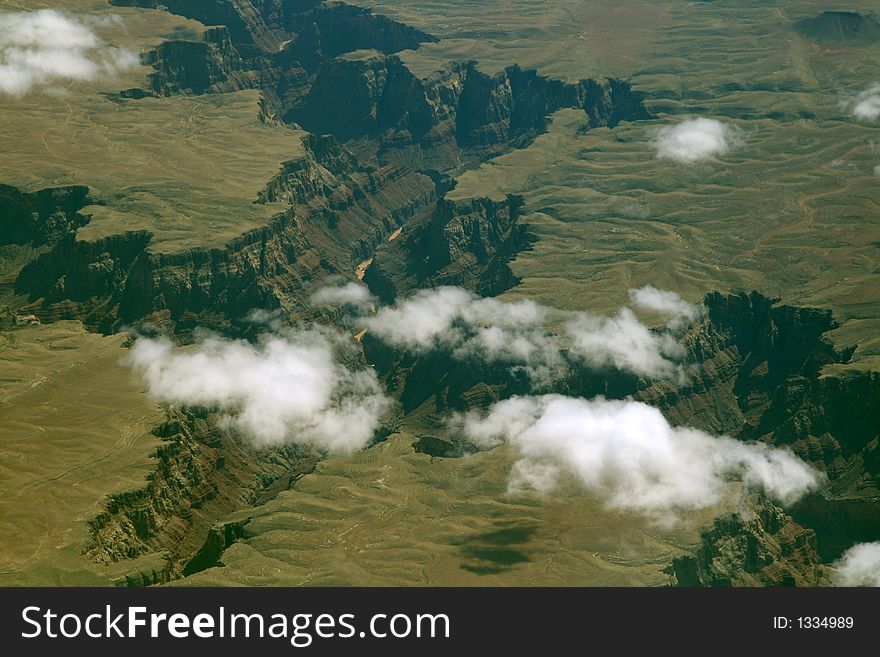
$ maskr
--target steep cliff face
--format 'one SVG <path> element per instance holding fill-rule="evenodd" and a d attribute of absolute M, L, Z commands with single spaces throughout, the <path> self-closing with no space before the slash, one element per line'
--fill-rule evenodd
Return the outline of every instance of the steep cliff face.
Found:
<path fill-rule="evenodd" d="M 439 202 L 427 227 L 426 269 L 433 275 L 441 274 L 441 281 L 455 277 L 455 273 L 445 273 L 452 265 L 456 265 L 456 270 L 466 269 L 470 260 L 485 262 L 496 252 L 504 237 L 516 223 L 523 201 L 522 197 L 511 196 L 503 203 L 497 203 L 487 199 L 475 199 L 465 202 L 457 202 L 445 200 Z"/>
<path fill-rule="evenodd" d="M 78 240 L 73 232 L 22 269 L 15 282 L 15 290 L 29 299 L 28 309 L 43 320 L 80 318 L 92 327 L 105 332 L 116 330 L 122 324 L 146 321 L 184 332 L 201 325 L 226 332 L 251 309 L 295 308 L 303 302 L 308 282 L 322 273 L 349 273 L 389 232 L 432 206 L 436 198 L 433 181 L 404 167 L 390 166 L 376 170 L 359 167 L 354 156 L 331 138 L 306 137 L 304 156 L 284 164 L 278 175 L 269 182 L 257 202 L 284 201 L 291 206 L 265 226 L 242 235 L 218 249 L 197 248 L 175 253 L 154 253 L 149 250 L 150 233 L 144 231 L 130 232 L 93 241 Z"/>
<path fill-rule="evenodd" d="M 797 32 L 814 42 L 830 45 L 845 46 L 865 46 L 880 42 L 880 22 L 873 15 L 865 15 L 849 11 L 825 11 L 817 16 L 801 20 L 795 23 L 794 27 Z"/>
<path fill-rule="evenodd" d="M 81 186 L 49 188 L 29 193 L 8 185 L 0 185 L 0 246 L 9 245 L 28 245 L 36 247 L 57 243 L 88 223 L 88 216 L 80 214 L 80 210 L 91 202 L 88 198 L 88 188 Z"/>
<path fill-rule="evenodd" d="M 621 121 L 650 118 L 641 95 L 622 80 L 583 80 L 573 85 L 512 65 L 493 76 L 479 71 L 474 62 L 455 63 L 426 78 L 417 77 L 393 54 L 437 39 L 428 34 L 365 9 L 340 2 L 323 3 L 282 0 L 206 0 L 200 3 L 164 2 L 166 9 L 212 25 L 227 26 L 209 30 L 201 41 L 179 40 L 163 43 L 146 57 L 156 70 L 149 79 L 149 91 L 131 89 L 119 94 L 132 99 L 146 94 L 213 93 L 257 86 L 263 93 L 263 118 L 300 125 L 317 134 L 331 134 L 343 142 L 350 142 L 362 161 L 376 167 L 393 164 L 428 173 L 436 179 L 475 166 L 485 159 L 525 145 L 545 129 L 550 115 L 561 108 L 580 108 L 587 114 L 586 128 L 615 125 Z M 152 0 L 137 0 L 138 4 L 156 6 Z M 134 0 L 114 0 L 129 4 Z"/>
<path fill-rule="evenodd" d="M 149 76 L 149 87 L 159 95 L 170 95 L 176 93 L 213 93 L 258 87 L 261 79 L 242 58 L 231 41 L 228 28 L 223 26 L 206 29 L 201 41 L 187 40 L 172 40 L 164 42 L 144 56 L 144 63 L 151 65 L 157 70 Z"/>
<path fill-rule="evenodd" d="M 274 309 L 295 301 L 296 290 L 321 267 L 307 257 L 313 248 L 302 235 L 296 215 L 291 211 L 277 217 L 267 226 L 247 233 L 231 241 L 223 249 L 197 249 L 171 254 L 156 254 L 144 249 L 133 263 L 118 294 L 113 299 L 116 311 L 115 324 L 142 321 L 167 325 L 184 332 L 201 325 L 226 332 L 252 308 Z M 102 326 L 107 331 L 112 326 Z"/>
<path fill-rule="evenodd" d="M 800 523 L 815 529 L 818 537 L 819 552 L 825 562 L 836 560 L 846 549 L 857 543 L 880 540 L 880 375 L 875 372 L 853 372 L 842 375 L 814 378 L 792 377 L 776 390 L 769 408 L 754 427 L 749 427 L 748 434 L 778 445 L 787 445 L 798 455 L 823 470 L 829 478 L 825 489 L 800 501 L 789 512 Z"/>
<path fill-rule="evenodd" d="M 126 282 L 129 271 L 148 243 L 152 235 L 145 231 L 133 231 L 88 242 L 78 241 L 74 233 L 68 235 L 51 249 L 27 264 L 20 272 L 15 281 L 15 292 L 26 296 L 33 307 L 27 306 L 44 321 L 63 319 L 81 319 L 88 324 L 101 323 L 113 315 L 112 302 Z"/>
<path fill-rule="evenodd" d="M 838 375 L 822 374 L 823 365 L 848 362 L 852 350 L 836 350 L 824 334 L 838 325 L 827 311 L 779 305 L 758 294 L 721 295 L 714 293 L 706 296 L 706 320 L 684 339 L 693 360 L 700 365 L 688 386 L 672 392 L 665 384 L 655 384 L 636 396 L 661 407 L 673 423 L 689 425 L 751 441 L 760 441 L 790 448 L 800 457 L 826 474 L 828 483 L 818 492 L 789 507 L 790 521 L 813 531 L 818 562 L 829 563 L 854 543 L 880 539 L 880 380 L 876 373 L 855 371 Z M 722 533 L 709 534 L 704 550 L 713 550 L 712 543 L 753 543 L 773 556 L 775 539 L 747 524 L 728 523 Z M 796 573 L 788 583 L 809 584 L 810 580 L 799 577 L 798 554 L 779 553 L 772 557 L 776 567 Z M 718 575 L 701 566 L 700 582 L 707 585 L 724 579 L 737 568 L 735 560 Z M 769 580 L 739 580 L 732 583 L 745 584 L 779 581 L 776 577 Z M 678 567 L 693 571 L 693 563 L 684 561 Z"/>
<path fill-rule="evenodd" d="M 880 372 L 853 372 L 842 375 L 813 378 L 802 376 L 791 377 L 776 389 L 769 406 L 755 425 L 747 427 L 751 436 L 789 446 L 802 457 L 821 464 L 831 479 L 830 494 L 849 497 L 880 496 L 880 452 L 877 445 L 880 427 Z"/>
<path fill-rule="evenodd" d="M 662 406 L 671 419 L 677 423 L 693 425 L 717 433 L 738 433 L 757 422 L 769 406 L 776 389 L 791 376 L 816 378 L 824 365 L 849 361 L 852 352 L 836 350 L 823 334 L 838 326 L 828 311 L 782 305 L 756 292 L 738 294 L 709 293 L 704 300 L 705 318 L 682 338 L 690 361 L 699 364 L 687 385 L 677 388 L 665 383 L 658 383 L 642 393 L 646 400 Z"/>
<path fill-rule="evenodd" d="M 422 43 L 437 42 L 436 38 L 420 30 L 380 15 L 373 14 L 371 10 L 339 2 L 317 4 L 312 11 L 303 14 L 291 12 L 286 15 L 286 28 L 298 34 L 284 49 L 286 54 L 302 63 L 308 70 L 315 70 L 319 64 L 343 54 L 360 50 L 374 50 L 387 54 L 418 48 Z"/>
<path fill-rule="evenodd" d="M 672 585 L 690 587 L 771 586 L 816 586 L 822 583 L 822 570 L 814 532 L 799 525 L 783 511 L 765 499 L 753 497 L 740 513 L 718 517 L 711 528 L 702 534 L 702 542 L 695 555 L 676 558 L 668 570 Z"/>
<path fill-rule="evenodd" d="M 92 242 L 70 240 L 41 256 L 22 271 L 16 282 L 17 292 L 29 295 L 32 304 L 25 307 L 44 321 L 61 318 L 79 318 L 96 330 L 112 333 L 122 325 L 142 321 L 184 333 L 200 325 L 219 331 L 228 331 L 252 308 L 271 309 L 295 304 L 305 280 L 309 280 L 322 268 L 321 259 L 304 237 L 294 211 L 276 217 L 269 225 L 232 240 L 223 249 L 197 249 L 171 254 L 155 254 L 147 249 L 151 234 L 144 232 L 123 234 Z"/>
<path fill-rule="evenodd" d="M 331 135 L 321 137 L 310 136 L 305 139 L 305 155 L 284 164 L 279 174 L 272 179 L 260 195 L 260 201 L 286 201 L 309 220 L 302 222 L 303 233 L 310 242 L 320 247 L 323 258 L 333 264 L 339 271 L 352 272 L 359 261 L 369 257 L 385 236 L 404 224 L 429 211 L 436 200 L 435 186 L 430 178 L 404 166 L 388 165 L 376 168 L 361 166 L 353 154 L 337 142 Z"/>
<path fill-rule="evenodd" d="M 295 447 L 288 447 L 270 452 L 258 452 L 217 427 L 214 418 L 204 410 L 170 411 L 169 420 L 155 429 L 154 434 L 163 441 L 155 453 L 156 467 L 142 488 L 114 495 L 107 500 L 105 511 L 89 521 L 91 539 L 84 549 L 85 556 L 103 563 L 117 562 L 150 553 L 163 553 L 168 564 L 162 576 L 167 580 L 181 573 L 211 538 L 212 527 L 218 518 L 289 487 L 302 473 L 310 471 L 315 463 L 315 455 Z"/>
<path fill-rule="evenodd" d="M 529 246 L 532 239 L 525 225 L 519 222 L 523 198 L 511 195 L 502 203 L 483 198 L 466 201 L 439 200 L 432 213 L 421 223 L 409 222 L 406 233 L 396 240 L 383 244 L 374 253 L 372 262 L 365 272 L 364 280 L 375 294 L 388 303 L 401 294 L 422 287 L 442 285 L 460 285 L 483 294 L 497 294 L 518 282 L 507 264 L 516 254 Z"/>
<path fill-rule="evenodd" d="M 597 81 L 587 80 L 572 85 L 538 75 L 536 71 L 512 66 L 493 76 L 477 70 L 475 62 L 453 64 L 427 78 L 418 78 L 396 57 L 377 56 L 362 59 L 335 59 L 320 69 L 308 94 L 284 116 L 286 120 L 295 122 L 314 132 L 334 134 L 343 141 L 361 138 L 376 140 L 379 159 L 403 161 L 418 168 L 444 171 L 460 167 L 462 159 L 476 160 L 509 147 L 523 144 L 545 129 L 550 114 L 562 108 L 582 108 L 587 115 L 589 127 L 615 125 L 621 121 L 649 118 L 640 95 L 625 82 L 616 80 Z"/>
<path fill-rule="evenodd" d="M 339 55 L 361 49 L 392 53 L 435 39 L 418 30 L 363 9 L 342 3 L 290 2 L 259 2 L 239 1 L 179 4 L 167 3 L 168 10 L 217 26 L 208 28 L 201 38 L 167 40 L 144 55 L 144 62 L 157 69 L 148 78 L 147 90 L 130 89 L 122 93 L 122 97 L 139 97 L 149 93 L 164 95 L 179 93 L 220 93 L 248 88 L 259 88 L 263 91 L 269 115 L 285 114 L 288 108 L 298 103 L 309 90 L 314 72 Z"/>
<path fill-rule="evenodd" d="M 370 9 L 349 5 L 343 2 L 325 2 L 316 0 L 109 0 L 112 5 L 156 8 L 163 6 L 170 12 L 199 21 L 209 26 L 226 26 L 234 43 L 250 58 L 260 52 L 273 54 L 285 49 L 287 58 L 294 57 L 310 67 L 340 54 L 362 49 L 374 49 L 387 54 L 417 47 L 422 43 L 437 40 L 431 36 L 412 27 L 373 13 Z"/>
<path fill-rule="evenodd" d="M 717 433 L 727 433 L 742 439 L 788 446 L 799 456 L 827 473 L 830 487 L 822 493 L 830 497 L 862 497 L 878 495 L 876 440 L 880 432 L 880 380 L 875 373 L 857 371 L 836 375 L 822 373 L 823 366 L 848 362 L 853 351 L 836 349 L 824 334 L 838 325 L 828 311 L 775 304 L 773 300 L 754 292 L 747 294 L 721 295 L 713 292 L 705 298 L 706 319 L 683 338 L 692 361 L 698 364 L 688 384 L 674 391 L 668 384 L 655 384 L 638 394 L 643 399 L 660 406 L 674 423 L 695 426 Z"/>
<path fill-rule="evenodd" d="M 235 44 L 252 53 L 257 50 L 276 52 L 282 42 L 288 38 L 284 29 L 285 15 L 289 12 L 301 12 L 313 8 L 321 0 L 122 0 L 109 0 L 111 5 L 120 6 L 134 6 L 152 8 L 164 7 L 172 13 L 199 21 L 209 26 L 226 26 Z"/>

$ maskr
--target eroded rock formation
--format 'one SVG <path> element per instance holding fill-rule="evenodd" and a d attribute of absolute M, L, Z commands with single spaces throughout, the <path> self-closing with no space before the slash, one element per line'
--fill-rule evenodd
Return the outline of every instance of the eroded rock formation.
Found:
<path fill-rule="evenodd" d="M 799 525 L 781 509 L 765 499 L 753 496 L 739 513 L 727 514 L 716 519 L 712 527 L 702 534 L 702 542 L 695 555 L 675 558 L 668 570 L 673 585 L 689 587 L 772 586 L 817 586 L 823 582 L 821 562 L 817 550 L 815 532 Z"/>
<path fill-rule="evenodd" d="M 850 11 L 825 11 L 817 16 L 801 20 L 795 23 L 795 30 L 805 37 L 815 42 L 829 45 L 846 46 L 866 46 L 880 42 L 880 22 L 872 15 L 865 15 Z"/>
<path fill-rule="evenodd" d="M 216 420 L 204 410 L 170 411 L 169 420 L 155 429 L 154 434 L 163 441 L 154 454 L 157 466 L 143 487 L 111 496 L 107 501 L 105 511 L 89 521 L 91 539 L 83 552 L 88 558 L 107 563 L 131 559 L 150 552 L 163 552 L 168 565 L 164 578 L 171 578 L 186 570 L 194 555 L 198 556 L 204 545 L 212 541 L 211 529 L 217 519 L 245 505 L 257 503 L 290 486 L 298 477 L 312 469 L 317 457 L 307 449 L 289 446 L 269 452 L 259 451 L 216 427 Z"/>
<path fill-rule="evenodd" d="M 377 249 L 364 277 L 371 290 L 387 303 L 400 295 L 418 288 L 442 285 L 457 285 L 472 289 L 481 294 L 497 294 L 518 282 L 507 264 L 517 253 L 529 247 L 532 238 L 526 225 L 520 222 L 522 197 L 512 196 L 501 202 L 483 198 L 466 201 L 439 200 L 429 217 L 419 224 L 410 223 L 405 234 L 396 240 L 383 244 Z"/>

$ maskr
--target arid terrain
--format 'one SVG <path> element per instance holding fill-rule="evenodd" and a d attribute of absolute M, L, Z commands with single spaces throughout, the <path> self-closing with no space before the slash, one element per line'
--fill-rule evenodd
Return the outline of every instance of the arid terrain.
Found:
<path fill-rule="evenodd" d="M 880 17 L 871 1 L 532 0 L 469 2 L 269 0 L 0 0 L 0 585 L 271 585 L 818 586 L 880 582 Z M 876 558 L 856 567 L 848 552 L 859 543 Z"/>

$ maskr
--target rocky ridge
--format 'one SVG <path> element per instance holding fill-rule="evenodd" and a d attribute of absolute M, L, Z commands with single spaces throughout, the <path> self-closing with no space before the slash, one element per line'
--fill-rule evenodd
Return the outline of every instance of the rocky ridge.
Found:
<path fill-rule="evenodd" d="M 523 202 L 522 196 L 511 196 L 500 202 L 484 198 L 465 201 L 439 200 L 432 213 L 418 223 L 411 223 L 399 239 L 381 244 L 374 254 L 371 263 L 365 271 L 364 280 L 375 294 L 386 303 L 391 303 L 399 296 L 419 288 L 452 285 L 466 287 L 484 295 L 494 295 L 514 286 L 518 281 L 507 264 L 517 253 L 529 247 L 533 239 L 526 224 L 520 222 Z"/>
<path fill-rule="evenodd" d="M 765 499 L 753 497 L 740 512 L 721 516 L 714 521 L 713 526 L 702 534 L 702 542 L 695 555 L 675 558 L 667 570 L 672 584 L 679 587 L 782 586 L 817 586 L 825 582 L 817 549 L 815 532 L 799 525 L 782 510 Z"/>
<path fill-rule="evenodd" d="M 850 11 L 825 11 L 817 16 L 803 19 L 795 23 L 794 28 L 798 33 L 812 41 L 823 44 L 839 46 L 867 46 L 880 42 L 880 23 L 875 16 L 862 14 Z"/>
<path fill-rule="evenodd" d="M 308 450 L 290 446 L 271 452 L 260 452 L 216 426 L 215 418 L 204 409 L 170 410 L 169 420 L 152 431 L 163 442 L 155 452 L 157 466 L 142 488 L 111 496 L 107 501 L 106 510 L 89 521 L 91 540 L 84 548 L 84 556 L 102 563 L 119 562 L 149 553 L 161 553 L 167 564 L 163 577 L 167 580 L 179 576 L 186 568 L 193 554 L 197 554 L 216 519 L 243 506 L 254 504 L 290 486 L 302 474 L 312 470 L 317 457 Z M 134 580 L 119 582 L 128 585 L 137 583 L 137 574 L 133 574 Z"/>
<path fill-rule="evenodd" d="M 0 227 L 0 243 L 26 249 L 33 260 L 13 277 L 19 308 L 42 319 L 80 318 L 93 329 L 109 332 L 138 321 L 176 332 L 184 340 L 198 326 L 240 335 L 236 321 L 253 308 L 282 309 L 298 319 L 311 317 L 306 301 L 311 282 L 333 272 L 351 276 L 357 262 L 373 258 L 364 278 L 385 301 L 422 286 L 456 283 L 483 294 L 497 294 L 516 282 L 506 263 L 532 240 L 523 218 L 522 199 L 449 201 L 441 198 L 455 172 L 530 141 L 545 128 L 552 112 L 573 106 L 585 112 L 587 128 L 647 118 L 641 95 L 621 80 L 561 82 L 512 66 L 490 76 L 471 63 L 454 64 L 428 78 L 416 78 L 394 54 L 434 38 L 363 9 L 308 0 L 161 0 L 168 9 L 213 26 L 197 37 L 167 41 L 145 56 L 154 69 L 144 94 L 215 93 L 256 86 L 264 93 L 264 120 L 294 121 L 319 134 L 306 137 L 304 156 L 286 162 L 254 201 L 287 203 L 289 207 L 265 226 L 228 242 L 223 248 L 153 254 L 147 231 L 133 231 L 89 242 L 77 239 L 89 190 L 81 187 L 27 193 L 0 187 L 5 222 Z M 854 537 L 839 518 L 858 519 L 860 541 L 880 537 L 877 492 L 877 378 L 871 373 L 823 377 L 822 366 L 849 359 L 822 336 L 836 324 L 827 312 L 782 306 L 759 294 L 712 294 L 706 297 L 706 318 L 683 338 L 690 360 L 700 366 L 682 390 L 608 372 L 578 372 L 558 384 L 561 393 L 635 397 L 660 406 L 672 421 L 752 440 L 788 445 L 829 474 L 829 487 L 786 513 L 762 499 L 753 502 L 750 514 L 718 519 L 695 557 L 672 566 L 678 584 L 816 584 L 819 564 L 834 558 Z M 156 429 L 166 443 L 157 451 L 157 468 L 144 488 L 108 499 L 107 510 L 91 521 L 93 541 L 85 552 L 97 561 L 118 561 L 151 551 L 167 551 L 169 568 L 126 583 L 153 583 L 213 565 L 227 546 L 247 533 L 245 524 L 212 524 L 231 510 L 254 503 L 290 481 L 302 465 L 298 454 L 255 454 L 213 430 L 210 415 L 190 410 Z M 433 410 L 477 408 L 529 387 L 505 368 L 452 364 L 446 354 L 417 358 L 386 350 L 366 336 L 363 349 L 408 413 L 423 414 L 429 427 Z M 158 7 L 158 0 L 111 0 L 114 5 Z M 446 454 L 461 451 L 426 441 L 423 449 Z M 402 236 L 390 243 L 386 238 L 402 226 Z"/>
<path fill-rule="evenodd" d="M 419 169 L 448 173 L 464 169 L 511 148 L 524 146 L 545 130 L 551 114 L 563 108 L 583 109 L 587 118 L 586 128 L 615 125 L 621 121 L 651 118 L 642 103 L 644 96 L 622 80 L 582 80 L 575 84 L 563 83 L 513 65 L 492 76 L 479 70 L 475 62 L 453 63 L 428 78 L 417 78 L 398 57 L 378 54 L 367 58 L 337 58 L 319 70 L 309 91 L 282 116 L 316 133 L 332 133 L 342 140 L 362 140 L 358 152 L 368 159 L 377 158 L 380 162 L 395 161 Z"/>
<path fill-rule="evenodd" d="M 434 204 L 436 191 L 430 178 L 392 165 L 378 170 L 358 168 L 355 159 L 331 138 L 306 137 L 304 156 L 286 163 L 255 202 L 285 200 L 291 208 L 275 217 L 267 226 L 250 231 L 218 249 L 195 249 L 172 253 L 152 253 L 149 248 L 151 236 L 148 231 L 133 231 L 90 241 L 78 240 L 73 229 L 22 269 L 14 283 L 15 292 L 24 298 L 23 308 L 43 320 L 80 318 L 97 331 L 112 332 L 122 325 L 145 321 L 185 332 L 199 325 L 226 331 L 252 308 L 293 310 L 303 305 L 308 283 L 321 273 L 347 273 L 392 230 Z"/>

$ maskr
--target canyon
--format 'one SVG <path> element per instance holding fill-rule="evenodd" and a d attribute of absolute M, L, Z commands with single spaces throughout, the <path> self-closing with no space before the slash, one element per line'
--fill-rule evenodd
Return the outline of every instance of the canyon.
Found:
<path fill-rule="evenodd" d="M 325 281 L 361 279 L 380 303 L 392 304 L 421 289 L 453 284 L 485 297 L 523 294 L 528 257 L 542 257 L 548 240 L 547 218 L 562 225 L 567 219 L 529 185 L 474 183 L 510 162 L 544 152 L 558 125 L 576 124 L 578 139 L 593 134 L 626 146 L 629 132 L 674 104 L 667 92 L 622 77 L 560 78 L 512 61 L 488 71 L 476 60 L 449 61 L 426 76 L 410 64 L 413 54 L 445 42 L 428 28 L 352 4 L 312 0 L 111 0 L 108 6 L 157 24 L 154 42 L 143 44 L 138 72 L 100 95 L 114 113 L 183 102 L 180 123 L 193 122 L 201 103 L 241 101 L 267 142 L 290 144 L 271 173 L 237 195 L 250 214 L 246 229 L 238 230 L 234 215 L 216 235 L 191 220 L 200 213 L 171 203 L 147 223 L 126 212 L 125 194 L 108 184 L 0 184 L 0 327 L 11 339 L 79 322 L 93 339 L 124 341 L 118 334 L 170 335 L 186 346 L 201 332 L 254 341 L 265 326 L 248 318 L 256 308 L 288 324 L 337 324 L 341 319 L 309 302 Z M 226 429 L 216 408 L 158 406 L 143 416 L 153 423 L 140 438 L 150 451 L 141 478 L 114 485 L 77 517 L 76 573 L 91 583 L 137 586 L 166 584 L 480 583 L 493 576 L 505 583 L 557 584 L 567 576 L 552 569 L 553 530 L 531 505 L 507 502 L 503 488 L 504 448 L 487 454 L 449 435 L 443 418 L 530 391 L 529 382 L 490 362 L 456 359 L 449 353 L 413 354 L 384 344 L 368 332 L 358 336 L 359 366 L 372 369 L 396 404 L 371 446 L 348 460 L 296 445 L 260 449 Z M 828 567 L 853 543 L 880 540 L 880 374 L 859 360 L 864 350 L 831 337 L 848 328 L 851 315 L 740 286 L 723 287 L 694 273 L 687 282 L 704 314 L 677 337 L 692 372 L 685 383 L 652 380 L 608 368 L 578 368 L 553 383 L 551 392 L 587 398 L 635 399 L 659 408 L 672 424 L 786 448 L 825 474 L 822 489 L 785 508 L 757 493 L 741 509 L 711 511 L 677 534 L 639 525 L 622 529 L 586 497 L 566 506 L 548 502 L 548 514 L 584 540 L 570 551 L 590 564 L 576 582 L 692 586 L 815 586 L 829 583 Z M 438 524 L 432 529 L 402 519 L 394 547 L 404 558 L 399 570 L 369 554 L 334 572 L 330 565 L 360 507 L 374 525 L 358 529 L 352 545 L 368 552 L 382 534 L 397 531 L 388 519 L 423 513 Z M 822 15 L 793 24 L 808 40 L 861 45 L 874 42 L 872 18 Z M 25 564 L 4 571 L 5 582 L 63 583 L 65 576 Z M 244 171 L 262 144 L 244 144 L 245 155 L 230 153 L 231 168 Z M 570 509 L 596 521 L 597 534 L 582 535 Z M 182 177 L 171 185 L 171 199 L 186 199 L 192 180 Z M 458 483 L 480 477 L 479 465 L 492 475 L 484 491 Z M 637 556 L 621 557 L 613 538 L 638 543 Z M 594 275 L 572 262 L 570 279 L 588 281 Z M 471 514 L 460 525 L 448 510 L 460 504 Z M 302 537 L 315 554 L 303 558 L 292 543 Z M 274 579 L 255 574 L 267 562 L 280 571 Z M 637 253 L 642 236 L 617 248 Z M 178 231 L 186 236 L 185 245 L 163 239 Z M 283 549 L 273 545 L 275 533 L 289 541 Z M 424 549 L 441 555 L 432 566 Z M 113 342 L 114 359 L 126 346 Z M 206 139 L 197 129 L 185 139 Z M 399 467 L 398 481 L 384 482 Z"/>

